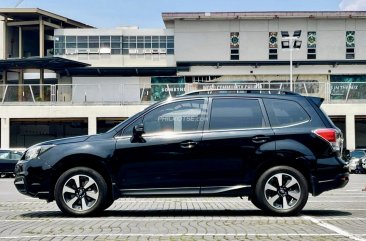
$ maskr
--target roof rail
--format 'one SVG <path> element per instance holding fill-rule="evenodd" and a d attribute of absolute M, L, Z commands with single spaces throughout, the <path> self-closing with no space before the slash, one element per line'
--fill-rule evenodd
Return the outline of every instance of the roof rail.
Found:
<path fill-rule="evenodd" d="M 298 95 L 300 94 L 291 91 L 276 89 L 209 89 L 205 90 L 199 90 L 186 93 L 181 95 L 182 96 L 203 95 L 208 95 L 233 94 L 273 94 L 294 95 Z"/>

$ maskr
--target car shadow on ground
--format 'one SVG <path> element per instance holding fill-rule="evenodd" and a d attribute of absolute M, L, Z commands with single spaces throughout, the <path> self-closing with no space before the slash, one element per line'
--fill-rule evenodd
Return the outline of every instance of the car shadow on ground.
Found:
<path fill-rule="evenodd" d="M 231 217 L 254 217 L 252 216 L 261 217 L 277 217 L 275 216 L 269 215 L 265 212 L 260 210 L 255 209 L 241 210 L 180 210 L 176 209 L 172 210 L 116 210 L 110 209 L 102 212 L 98 215 L 90 216 L 88 217 L 119 217 L 123 218 L 144 217 L 175 217 L 173 218 L 182 217 L 224 217 L 222 216 Z M 352 215 L 352 213 L 336 210 L 303 210 L 300 215 L 311 216 L 321 216 L 325 217 L 348 216 Z M 37 212 L 30 212 L 19 215 L 20 217 L 25 218 L 66 218 L 71 217 L 64 214 L 60 211 L 39 211 Z"/>

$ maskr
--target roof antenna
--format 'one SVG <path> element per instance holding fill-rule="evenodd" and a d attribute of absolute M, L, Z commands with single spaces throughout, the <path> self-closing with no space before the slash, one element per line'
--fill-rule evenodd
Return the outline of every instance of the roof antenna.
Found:
<path fill-rule="evenodd" d="M 18 0 L 18 1 L 14 7 L 15 8 L 16 8 L 23 2 L 25 1 L 23 0 Z"/>

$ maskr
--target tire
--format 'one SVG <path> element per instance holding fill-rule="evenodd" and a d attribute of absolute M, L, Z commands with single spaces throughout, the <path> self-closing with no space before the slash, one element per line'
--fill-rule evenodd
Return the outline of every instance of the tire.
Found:
<path fill-rule="evenodd" d="M 255 195 L 258 202 L 258 206 L 268 213 L 275 215 L 286 216 L 297 215 L 303 208 L 306 204 L 308 197 L 308 186 L 307 181 L 301 173 L 292 167 L 284 166 L 279 166 L 271 168 L 263 173 L 257 181 L 255 189 Z"/>
<path fill-rule="evenodd" d="M 110 199 L 106 199 L 108 200 L 104 203 L 103 210 L 104 210 L 108 209 L 114 202 L 114 201 L 111 197 Z"/>
<path fill-rule="evenodd" d="M 261 210 L 263 210 L 262 206 L 260 204 L 257 199 L 255 195 L 253 195 L 250 200 L 255 207 Z"/>
<path fill-rule="evenodd" d="M 104 206 L 107 201 L 108 187 L 103 177 L 95 170 L 85 167 L 78 167 L 67 170 L 58 179 L 55 186 L 54 194 L 57 205 L 63 213 L 74 216 L 90 216 L 102 211 Z"/>

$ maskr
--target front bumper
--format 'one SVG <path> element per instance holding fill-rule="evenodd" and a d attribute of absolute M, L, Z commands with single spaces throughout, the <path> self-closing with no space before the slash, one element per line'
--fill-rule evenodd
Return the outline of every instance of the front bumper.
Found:
<path fill-rule="evenodd" d="M 15 169 L 15 175 L 14 184 L 18 191 L 23 194 L 29 196 L 33 197 L 37 197 L 41 199 L 51 200 L 53 198 L 50 194 L 50 176 L 48 171 L 44 169 L 44 168 L 39 160 L 31 160 L 27 161 L 20 161 L 16 164 Z"/>

